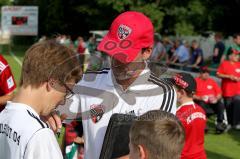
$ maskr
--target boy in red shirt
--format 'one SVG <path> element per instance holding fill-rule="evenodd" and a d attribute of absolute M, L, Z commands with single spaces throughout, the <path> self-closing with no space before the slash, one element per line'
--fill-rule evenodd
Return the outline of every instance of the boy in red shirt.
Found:
<path fill-rule="evenodd" d="M 204 148 L 204 130 L 206 126 L 206 118 L 205 111 L 199 106 L 193 102 L 193 96 L 195 92 L 196 88 L 196 83 L 194 79 L 190 74 L 184 73 L 177 73 L 173 78 L 174 84 L 176 88 L 178 101 L 180 105 L 177 110 L 176 114 L 179 119 L 183 125 L 184 126 L 186 138 L 185 139 L 185 144 L 181 155 L 181 159 L 206 159 L 206 154 Z"/>
<path fill-rule="evenodd" d="M 226 128 L 226 126 L 223 122 L 224 118 L 224 106 L 221 100 L 222 96 L 222 92 L 220 87 L 218 85 L 213 79 L 209 77 L 209 71 L 207 67 L 206 66 L 200 68 L 200 74 L 199 76 L 195 78 L 197 85 L 196 92 L 194 96 L 194 98 L 195 102 L 203 108 L 208 116 L 209 116 L 214 112 L 216 115 L 217 113 L 217 118 L 216 133 L 219 134 L 223 132 Z"/>
<path fill-rule="evenodd" d="M 228 52 L 228 54 L 229 60 L 226 60 L 222 62 L 217 71 L 217 76 L 221 78 L 222 78 L 222 90 L 226 109 L 227 113 L 227 117 L 229 126 L 233 126 L 235 128 L 240 128 L 240 125 L 238 125 L 240 121 L 240 117 L 239 115 L 240 111 L 240 107 L 239 105 L 240 101 L 239 97 L 240 93 L 240 67 L 239 56 L 239 52 L 233 51 L 232 52 Z"/>

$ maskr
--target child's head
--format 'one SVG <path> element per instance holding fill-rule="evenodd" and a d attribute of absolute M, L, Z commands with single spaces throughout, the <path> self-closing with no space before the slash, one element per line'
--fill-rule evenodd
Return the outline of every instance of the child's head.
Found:
<path fill-rule="evenodd" d="M 64 100 L 66 96 L 72 93 L 71 89 L 75 83 L 81 79 L 82 73 L 79 62 L 78 62 L 76 54 L 70 49 L 54 41 L 50 40 L 51 41 L 47 41 L 39 42 L 31 46 L 27 51 L 24 58 L 23 62 L 21 78 L 20 83 L 21 88 L 29 88 L 34 89 L 38 92 L 45 93 L 41 95 L 42 99 L 47 102 L 43 104 L 47 104 L 46 108 L 50 109 L 54 109 L 58 103 Z M 49 113 L 50 110 L 47 110 L 43 113 Z"/>
<path fill-rule="evenodd" d="M 229 61 L 234 62 L 238 62 L 239 60 L 239 54 L 240 52 L 239 51 L 234 49 L 235 48 L 230 48 L 232 49 L 229 49 L 227 53 L 227 58 L 228 56 Z"/>
<path fill-rule="evenodd" d="M 130 149 L 130 159 L 179 159 L 184 143 L 185 136 L 183 127 L 178 119 L 173 114 L 166 112 L 158 110 L 153 110 L 155 111 L 150 111 L 146 113 L 141 116 L 135 121 L 134 121 L 130 131 L 130 141 L 129 145 Z"/>
<path fill-rule="evenodd" d="M 173 78 L 173 82 L 175 86 L 177 93 L 177 98 L 179 103 L 182 104 L 185 99 L 193 98 L 193 96 L 196 90 L 196 82 L 194 78 L 191 74 L 185 73 L 177 73 Z"/>
<path fill-rule="evenodd" d="M 210 72 L 207 66 L 203 66 L 202 68 L 201 66 L 199 70 L 200 74 L 200 78 L 204 80 L 207 80 L 209 77 L 209 72 Z"/>
<path fill-rule="evenodd" d="M 233 36 L 233 41 L 236 43 L 234 44 L 240 45 L 240 33 L 235 33 Z"/>

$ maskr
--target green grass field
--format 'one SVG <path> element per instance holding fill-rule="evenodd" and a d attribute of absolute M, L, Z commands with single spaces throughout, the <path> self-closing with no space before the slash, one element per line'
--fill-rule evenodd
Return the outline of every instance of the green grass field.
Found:
<path fill-rule="evenodd" d="M 211 118 L 208 123 L 210 129 L 208 134 L 206 135 L 205 140 L 205 146 L 208 158 L 211 159 L 240 159 L 240 131 L 236 131 L 232 130 L 226 133 L 220 135 L 216 135 L 214 129 L 214 122 L 213 118 Z M 8 46 L 0 46 L 0 53 L 6 58 L 10 65 L 15 78 L 18 84 L 20 77 L 20 75 L 21 67 L 10 54 Z M 15 54 L 17 58 L 21 61 L 23 60 L 24 53 L 28 47 L 24 46 L 11 46 L 11 51 Z M 62 134 L 61 137 L 63 136 Z M 60 138 L 59 141 L 61 140 Z"/>

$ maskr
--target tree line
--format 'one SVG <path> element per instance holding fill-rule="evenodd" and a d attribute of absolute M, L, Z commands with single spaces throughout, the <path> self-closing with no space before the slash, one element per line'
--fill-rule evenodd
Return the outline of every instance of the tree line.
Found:
<path fill-rule="evenodd" d="M 151 18 L 155 27 L 155 31 L 165 35 L 187 35 L 206 34 L 212 31 L 216 32 L 221 32 L 225 35 L 230 35 L 235 32 L 239 32 L 240 23 L 236 22 L 240 19 L 239 8 L 240 10 L 240 0 L 183 0 L 13 0 L 1 0 L 0 5 L 35 5 L 39 7 L 39 34 L 42 35 L 68 34 L 74 36 L 77 34 L 85 35 L 89 34 L 89 30 L 107 30 L 113 19 L 120 13 L 129 10 L 141 11 Z"/>

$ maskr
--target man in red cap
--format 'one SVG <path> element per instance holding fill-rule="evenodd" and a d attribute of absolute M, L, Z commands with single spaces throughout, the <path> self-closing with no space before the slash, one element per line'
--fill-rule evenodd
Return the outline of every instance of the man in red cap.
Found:
<path fill-rule="evenodd" d="M 153 25 L 148 17 L 141 13 L 133 11 L 128 11 L 119 15 L 112 23 L 108 33 L 103 39 L 98 46 L 98 50 L 108 54 L 111 58 L 111 69 L 104 69 L 100 71 L 92 71 L 85 74 L 82 81 L 77 84 L 74 91 L 80 94 L 79 99 L 80 102 L 72 102 L 69 108 L 81 111 L 84 134 L 85 158 L 98 159 L 100 154 L 104 137 L 110 118 L 114 113 L 129 114 L 139 116 L 151 110 L 160 110 L 175 113 L 176 109 L 176 93 L 172 86 L 166 81 L 157 77 L 149 70 L 147 60 L 150 56 L 152 52 L 154 31 Z M 128 145 L 121 145 L 122 149 L 128 149 L 115 154 L 114 159 L 129 154 L 124 152 L 129 152 Z M 121 139 L 124 141 L 128 140 L 128 134 L 126 134 L 126 139 Z"/>

